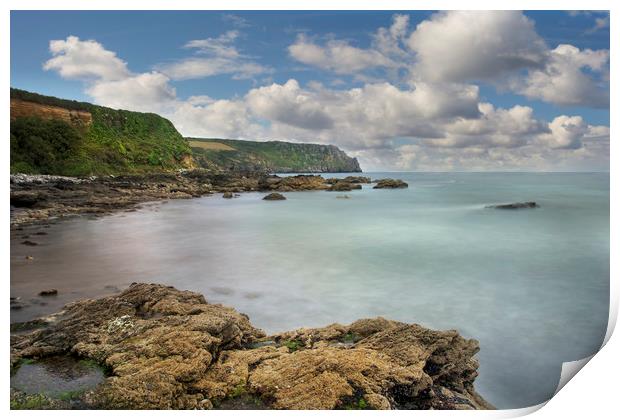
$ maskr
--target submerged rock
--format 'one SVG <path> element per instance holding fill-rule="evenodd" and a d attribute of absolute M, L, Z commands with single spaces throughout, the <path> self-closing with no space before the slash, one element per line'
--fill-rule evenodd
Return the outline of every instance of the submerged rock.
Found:
<path fill-rule="evenodd" d="M 362 189 L 361 185 L 357 183 L 351 183 L 343 181 L 339 181 L 331 186 L 328 190 L 331 191 L 351 191 L 354 189 Z"/>
<path fill-rule="evenodd" d="M 155 409 L 231 408 L 320 409 L 354 408 L 390 409 L 403 408 L 428 409 L 492 409 L 473 389 L 479 363 L 473 357 L 479 350 L 477 341 L 461 337 L 457 331 L 433 331 L 414 324 L 406 324 L 381 318 L 360 320 L 348 325 L 333 324 L 323 328 L 295 330 L 268 337 L 250 324 L 247 316 L 219 304 L 210 304 L 199 294 L 154 284 L 134 284 L 120 294 L 95 300 L 86 300 L 66 305 L 62 312 L 46 318 L 40 329 L 11 337 L 11 363 L 14 368 L 25 358 L 41 359 L 54 355 L 71 355 L 92 360 L 104 366 L 110 374 L 100 385 L 86 394 L 84 400 L 94 407 L 104 408 Z"/>
<path fill-rule="evenodd" d="M 44 290 L 40 292 L 39 293 L 40 296 L 54 296 L 58 294 L 58 290 L 56 289 L 47 289 L 49 290 Z"/>
<path fill-rule="evenodd" d="M 540 206 L 535 202 L 514 202 L 516 203 L 502 204 L 486 206 L 486 208 L 501 209 L 510 209 L 508 210 L 516 209 L 537 208 Z"/>
<path fill-rule="evenodd" d="M 262 198 L 264 199 L 262 200 L 286 200 L 286 197 L 283 195 L 279 193 L 271 193 Z"/>
<path fill-rule="evenodd" d="M 388 178 L 384 179 L 376 180 L 376 185 L 372 188 L 377 189 L 391 189 L 404 188 L 408 188 L 408 184 L 400 179 L 395 179 Z"/>

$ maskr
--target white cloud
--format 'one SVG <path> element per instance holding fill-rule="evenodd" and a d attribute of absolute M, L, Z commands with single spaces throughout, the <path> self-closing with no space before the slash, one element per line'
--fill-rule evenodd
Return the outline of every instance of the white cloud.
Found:
<path fill-rule="evenodd" d="M 387 56 L 393 56 L 402 58 L 407 56 L 408 53 L 403 48 L 404 43 L 409 30 L 409 16 L 397 14 L 392 17 L 392 25 L 388 28 L 380 27 L 373 37 L 373 47 Z"/>
<path fill-rule="evenodd" d="M 577 149 L 582 147 L 582 141 L 584 137 L 588 132 L 588 126 L 581 116 L 569 116 L 563 115 L 555 118 L 549 125 L 551 133 L 540 138 L 551 148 Z"/>
<path fill-rule="evenodd" d="M 583 106 L 604 108 L 609 106 L 609 87 L 608 78 L 609 50 L 581 50 L 565 43 L 551 50 L 537 33 L 533 22 L 519 11 L 448 11 L 434 14 L 410 32 L 408 15 L 395 14 L 389 28 L 380 27 L 372 37 L 372 45 L 368 49 L 355 48 L 345 41 L 332 39 L 321 46 L 302 34 L 289 48 L 290 56 L 303 63 L 338 74 L 352 74 L 357 82 L 376 83 L 385 81 L 402 82 L 403 78 L 413 86 L 425 84 L 485 82 L 502 91 L 509 90 L 527 97 L 563 106 Z M 605 26 L 605 16 L 596 20 L 597 27 Z"/>
<path fill-rule="evenodd" d="M 333 126 L 333 121 L 320 102 L 308 92 L 301 90 L 296 80 L 290 80 L 283 85 L 274 84 L 256 89 L 252 89 L 246 96 L 246 101 L 249 107 L 257 116 L 279 122 L 306 129 L 317 130 L 327 129 Z"/>
<path fill-rule="evenodd" d="M 610 22 L 610 18 L 608 14 L 607 16 L 595 18 L 595 21 L 594 26 L 587 31 L 585 32 L 590 34 L 609 27 Z"/>
<path fill-rule="evenodd" d="M 244 18 L 240 16 L 232 14 L 225 14 L 222 16 L 222 20 L 226 22 L 230 22 L 233 26 L 240 28 L 243 28 L 251 26 L 247 19 Z"/>
<path fill-rule="evenodd" d="M 546 44 L 537 34 L 531 21 L 520 12 L 514 11 L 450 11 L 438 13 L 418 25 L 408 40 L 409 47 L 416 53 L 417 61 L 414 71 L 425 80 L 456 82 L 488 80 L 493 80 L 517 69 L 540 66 L 545 58 Z"/>
<path fill-rule="evenodd" d="M 176 92 L 174 88 L 169 85 L 169 80 L 165 75 L 155 72 L 151 72 L 128 76 L 124 79 L 118 80 L 101 80 L 89 85 L 86 90 L 87 94 L 94 98 L 95 102 L 110 107 L 137 111 L 167 113 L 174 105 L 176 98 Z"/>
<path fill-rule="evenodd" d="M 173 63 L 165 65 L 160 65 L 156 67 L 159 71 L 165 74 L 173 80 L 179 80 L 198 79 L 223 74 L 232 74 L 234 79 L 248 79 L 260 74 L 268 73 L 272 70 L 257 63 L 232 60 L 227 58 L 214 57 L 212 58 L 192 57 Z"/>
<path fill-rule="evenodd" d="M 513 81 L 513 89 L 531 99 L 541 99 L 548 102 L 560 105 L 583 105 L 595 107 L 609 107 L 609 87 L 605 81 L 598 82 L 581 70 L 587 69 L 593 72 L 604 72 L 609 61 L 609 50 L 598 50 L 594 51 L 589 49 L 581 50 L 571 45 L 561 44 L 549 53 L 549 58 L 544 68 L 532 70 L 524 80 Z"/>
<path fill-rule="evenodd" d="M 64 40 L 51 40 L 48 46 L 53 57 L 44 63 L 43 68 L 46 70 L 56 70 L 63 78 L 70 79 L 90 79 L 94 78 L 108 80 L 117 80 L 128 76 L 130 73 L 125 62 L 118 58 L 115 53 L 107 50 L 99 43 L 93 40 L 81 41 L 77 36 L 69 36 Z"/>
<path fill-rule="evenodd" d="M 268 67 L 258 64 L 251 57 L 241 54 L 233 44 L 240 34 L 236 29 L 226 32 L 215 38 L 209 38 L 192 40 L 185 44 L 184 48 L 195 49 L 197 56 L 182 59 L 175 62 L 157 65 L 156 69 L 174 80 L 198 79 L 223 74 L 231 74 L 236 79 L 249 79 L 260 74 L 270 73 L 272 70 Z"/>
<path fill-rule="evenodd" d="M 475 119 L 468 119 L 460 118 L 445 127 L 446 136 L 441 138 L 428 140 L 427 145 L 442 147 L 467 147 L 474 146 L 495 147 L 503 147 L 510 148 L 523 146 L 534 137 L 549 130 L 545 123 L 534 118 L 532 108 L 518 105 L 508 109 L 496 108 L 488 103 L 481 103 L 479 106 L 482 117 Z"/>
<path fill-rule="evenodd" d="M 228 138 L 256 140 L 265 138 L 264 128 L 255 122 L 244 102 L 237 100 L 215 100 L 205 101 L 203 97 L 201 101 L 192 100 L 187 101 L 179 101 L 175 110 L 168 116 L 174 123 L 178 130 L 187 136 L 221 138 Z"/>
<path fill-rule="evenodd" d="M 339 74 L 354 74 L 366 69 L 376 67 L 394 67 L 396 64 L 391 60 L 377 51 L 369 49 L 362 49 L 351 46 L 346 41 L 336 40 L 328 40 L 324 46 L 317 45 L 303 34 L 299 34 L 294 44 L 288 47 L 289 54 L 295 59 L 305 64 L 311 65 L 325 70 L 329 70 Z"/>
<path fill-rule="evenodd" d="M 184 47 L 187 48 L 195 48 L 201 53 L 220 57 L 235 58 L 239 56 L 239 53 L 233 45 L 230 45 L 240 36 L 239 31 L 232 30 L 224 33 L 216 38 L 211 38 L 192 40 L 186 43 Z"/>

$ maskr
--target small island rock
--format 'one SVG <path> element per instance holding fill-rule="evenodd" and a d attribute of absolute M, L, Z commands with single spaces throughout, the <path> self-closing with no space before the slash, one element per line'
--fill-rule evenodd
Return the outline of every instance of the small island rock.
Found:
<path fill-rule="evenodd" d="M 286 197 L 279 193 L 275 192 L 269 194 L 264 197 L 263 196 L 263 200 L 268 200 L 272 201 L 279 200 L 286 200 Z"/>
<path fill-rule="evenodd" d="M 39 293 L 40 296 L 54 296 L 58 294 L 58 290 L 56 289 L 47 289 L 49 290 L 44 290 L 40 292 Z"/>
<path fill-rule="evenodd" d="M 408 188 L 408 184 L 400 179 L 396 179 L 386 178 L 387 179 L 382 179 L 376 180 L 376 185 L 372 188 L 377 189 L 391 189 L 404 188 Z"/>
<path fill-rule="evenodd" d="M 500 209 L 506 209 L 510 210 L 517 209 L 538 208 L 540 206 L 535 202 L 514 202 L 516 203 L 503 204 L 493 205 L 487 206 L 487 208 Z"/>

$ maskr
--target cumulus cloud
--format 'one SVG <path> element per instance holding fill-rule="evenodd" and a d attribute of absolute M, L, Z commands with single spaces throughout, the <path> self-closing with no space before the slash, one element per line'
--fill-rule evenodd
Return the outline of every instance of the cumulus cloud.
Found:
<path fill-rule="evenodd" d="M 549 53 L 549 58 L 543 68 L 530 71 L 526 79 L 513 82 L 513 89 L 531 99 L 539 99 L 559 105 L 583 105 L 603 108 L 609 106 L 609 87 L 605 81 L 597 81 L 582 70 L 586 69 L 590 72 L 604 72 L 609 61 L 609 50 L 598 50 L 594 51 L 589 49 L 581 50 L 571 45 L 561 44 Z"/>
<path fill-rule="evenodd" d="M 125 62 L 117 57 L 115 53 L 105 49 L 101 44 L 93 40 L 82 41 L 77 36 L 70 36 L 63 40 L 52 40 L 49 44 L 49 49 L 53 57 L 44 63 L 43 68 L 46 70 L 53 70 L 58 72 L 63 78 L 72 79 L 92 79 L 117 80 L 127 77 L 130 73 Z"/>
<path fill-rule="evenodd" d="M 475 146 L 512 148 L 522 146 L 535 136 L 550 131 L 545 123 L 534 118 L 532 108 L 518 105 L 508 109 L 496 108 L 491 104 L 482 102 L 479 106 L 481 117 L 476 119 L 470 119 L 460 118 L 445 127 L 446 137 L 428 140 L 426 143 L 431 146 L 442 147 L 466 147 Z"/>
<path fill-rule="evenodd" d="M 169 85 L 169 79 L 165 75 L 155 72 L 150 72 L 130 76 L 119 80 L 101 80 L 92 84 L 86 89 L 86 93 L 94 98 L 95 102 L 109 107 L 125 109 L 137 111 L 166 113 L 175 105 L 176 95 L 175 89 Z"/>
<path fill-rule="evenodd" d="M 534 22 L 518 11 L 447 11 L 434 14 L 410 31 L 408 15 L 394 15 L 391 26 L 379 28 L 371 38 L 371 46 L 366 49 L 355 48 L 345 41 L 332 39 L 323 45 L 317 44 L 305 35 L 300 35 L 289 48 L 290 56 L 303 63 L 339 74 L 352 74 L 358 81 L 379 82 L 376 72 L 370 76 L 367 71 L 380 69 L 384 72 L 383 80 L 398 81 L 402 78 L 412 85 L 450 83 L 463 84 L 480 82 L 489 84 L 502 91 L 509 90 L 531 99 L 536 99 L 562 106 L 583 106 L 603 108 L 609 106 L 609 84 L 608 80 L 609 50 L 580 50 L 573 45 L 563 44 L 551 50 L 535 30 Z M 605 26 L 605 16 L 596 21 L 596 27 Z"/>
<path fill-rule="evenodd" d="M 331 117 L 325 112 L 326 110 L 319 101 L 306 91 L 301 90 L 296 80 L 290 80 L 283 85 L 274 84 L 256 89 L 252 89 L 246 96 L 246 101 L 249 107 L 257 116 L 310 130 L 320 130 L 332 127 L 334 123 Z"/>
<path fill-rule="evenodd" d="M 581 116 L 569 116 L 563 115 L 555 118 L 549 125 L 551 133 L 542 137 L 548 146 L 554 148 L 573 149 L 577 149 L 581 147 L 583 138 L 588 132 L 588 126 Z"/>
<path fill-rule="evenodd" d="M 536 33 L 533 22 L 518 11 L 451 11 L 434 14 L 429 20 L 421 22 L 409 38 L 408 45 L 418 55 L 415 70 L 420 76 L 428 80 L 457 82 L 470 81 L 491 80 L 517 69 L 540 66 L 544 60 L 547 47 L 542 39 Z"/>

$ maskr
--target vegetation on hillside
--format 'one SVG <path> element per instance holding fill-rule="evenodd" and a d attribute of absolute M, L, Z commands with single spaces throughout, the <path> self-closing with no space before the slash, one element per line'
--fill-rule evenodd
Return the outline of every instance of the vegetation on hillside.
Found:
<path fill-rule="evenodd" d="M 156 114 L 117 110 L 88 103 L 56 98 L 11 88 L 11 98 L 49 107 L 56 107 L 71 111 L 84 111 L 90 113 L 93 123 L 75 124 L 70 120 L 56 119 L 56 111 L 35 106 L 28 109 L 33 115 L 25 117 L 23 112 L 14 114 L 11 120 L 10 140 L 11 148 L 11 172 L 76 176 L 154 172 L 166 171 L 192 166 L 195 161 L 199 166 L 210 169 L 284 172 L 361 172 L 357 160 L 348 156 L 334 145 L 304 144 L 275 141 L 263 142 L 232 140 L 184 139 L 170 121 Z"/>
<path fill-rule="evenodd" d="M 201 167 L 231 170 L 264 170 L 283 173 L 290 172 L 356 172 L 361 171 L 357 160 L 346 155 L 343 151 L 332 145 L 306 144 L 275 141 L 262 142 L 239 140 L 189 138 L 195 160 Z"/>
<path fill-rule="evenodd" d="M 155 114 L 116 110 L 91 104 L 45 96 L 11 88 L 11 97 L 45 105 L 55 106 L 71 110 L 80 110 L 90 112 L 92 116 L 92 124 L 88 127 L 75 127 L 63 121 L 57 120 L 44 120 L 36 116 L 15 118 L 11 122 L 11 172 L 54 174 L 77 176 L 104 174 L 135 173 L 176 169 L 183 167 L 183 160 L 192 154 L 187 142 L 178 132 L 169 120 Z"/>

